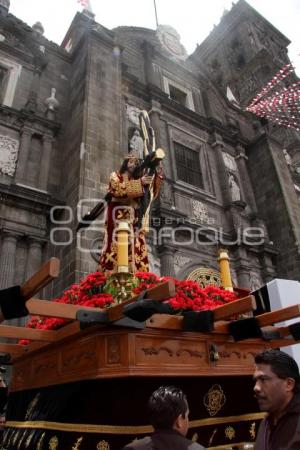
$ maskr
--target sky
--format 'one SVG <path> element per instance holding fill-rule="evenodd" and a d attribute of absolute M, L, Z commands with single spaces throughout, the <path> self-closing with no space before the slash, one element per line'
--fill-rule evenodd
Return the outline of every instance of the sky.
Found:
<path fill-rule="evenodd" d="M 193 52 L 197 44 L 201 43 L 209 34 L 213 27 L 218 24 L 225 9 L 231 9 L 232 0 L 156 0 L 156 4 L 159 24 L 170 25 L 177 30 L 181 37 L 181 42 L 189 54 Z M 31 26 L 37 21 L 41 22 L 45 30 L 44 36 L 60 45 L 76 12 L 83 10 L 78 0 L 10 0 L 10 12 Z M 97 22 L 109 29 L 122 25 L 143 27 L 156 29 L 154 6 L 154 0 L 90 0 L 91 5 Z M 300 0 L 247 0 L 255 9 L 292 41 L 289 47 L 289 57 L 295 65 L 298 76 L 300 76 L 300 34 L 299 30 L 300 16 Z"/>

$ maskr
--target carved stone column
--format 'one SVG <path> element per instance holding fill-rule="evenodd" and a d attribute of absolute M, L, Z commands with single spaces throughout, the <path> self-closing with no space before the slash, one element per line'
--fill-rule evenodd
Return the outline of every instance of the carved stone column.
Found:
<path fill-rule="evenodd" d="M 170 276 L 174 277 L 175 275 L 174 253 L 174 250 L 171 248 L 164 247 L 160 250 L 161 270 L 161 275 L 164 276 Z"/>
<path fill-rule="evenodd" d="M 23 128 L 20 141 L 20 145 L 19 154 L 16 173 L 16 181 L 24 181 L 26 172 L 28 158 L 29 156 L 30 145 L 33 132 L 29 129 L 27 128 Z"/>
<path fill-rule="evenodd" d="M 238 271 L 237 269 L 238 281 L 238 287 L 248 289 L 250 288 L 250 268 L 246 266 L 239 266 Z"/>
<path fill-rule="evenodd" d="M 15 259 L 17 244 L 18 239 L 20 238 L 20 234 L 14 231 L 8 230 L 4 230 L 2 233 L 3 238 L 2 242 L 2 246 L 0 258 L 1 271 L 0 274 L 0 288 L 6 288 L 12 286 L 14 283 L 15 263 Z"/>
<path fill-rule="evenodd" d="M 145 41 L 142 43 L 142 47 L 144 55 L 144 66 L 145 80 L 146 84 L 154 85 L 155 83 L 155 78 L 154 74 L 153 65 L 154 47 L 149 42 Z"/>
<path fill-rule="evenodd" d="M 44 137 L 43 135 L 43 141 L 42 154 L 40 172 L 39 177 L 39 181 L 38 185 L 40 189 L 47 191 L 50 168 L 52 152 L 52 144 L 53 140 L 52 136 L 45 135 Z"/>
<path fill-rule="evenodd" d="M 265 252 L 264 252 L 262 261 L 263 269 L 262 267 L 262 272 L 265 283 L 267 283 L 276 278 L 276 272 L 275 268 L 273 264 L 271 255 Z"/>
<path fill-rule="evenodd" d="M 151 110 L 150 114 L 151 124 L 155 132 L 156 144 L 156 148 L 162 147 L 161 146 L 161 142 L 160 131 L 161 121 L 160 121 L 162 114 L 161 108 L 161 104 L 158 102 L 154 100 L 152 100 Z"/>
<path fill-rule="evenodd" d="M 42 259 L 42 251 L 43 241 L 36 237 L 29 237 L 28 240 L 28 249 L 27 262 L 26 275 L 26 279 L 30 278 L 33 274 L 39 270 L 41 265 Z"/>
<path fill-rule="evenodd" d="M 244 189 L 243 189 L 246 200 L 252 211 L 253 212 L 257 213 L 257 208 L 255 198 L 253 191 L 252 186 L 248 172 L 246 162 L 248 158 L 245 153 L 245 149 L 240 145 L 238 144 L 236 148 L 237 148 L 238 154 L 236 157 L 237 164 L 239 169 L 239 172 L 244 182 L 243 185 Z"/>
<path fill-rule="evenodd" d="M 223 155 L 224 144 L 221 136 L 215 134 L 215 141 L 211 145 L 214 149 L 216 153 L 217 168 L 218 172 L 218 177 L 220 184 L 220 188 L 224 205 L 230 204 L 231 200 L 231 195 L 229 187 L 228 180 L 227 170 L 224 162 Z"/>

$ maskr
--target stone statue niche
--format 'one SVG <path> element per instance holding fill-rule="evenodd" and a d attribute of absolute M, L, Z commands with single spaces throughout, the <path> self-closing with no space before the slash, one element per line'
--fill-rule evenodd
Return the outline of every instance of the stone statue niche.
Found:
<path fill-rule="evenodd" d="M 228 180 L 230 190 L 232 201 L 240 201 L 241 199 L 241 195 L 240 188 L 236 179 L 234 176 L 235 175 L 230 174 Z"/>
<path fill-rule="evenodd" d="M 134 151 L 138 154 L 141 159 L 143 159 L 143 155 L 144 143 L 140 130 L 138 128 L 134 128 L 130 130 L 129 131 L 129 136 L 131 136 L 130 140 L 129 141 L 129 152 Z"/>

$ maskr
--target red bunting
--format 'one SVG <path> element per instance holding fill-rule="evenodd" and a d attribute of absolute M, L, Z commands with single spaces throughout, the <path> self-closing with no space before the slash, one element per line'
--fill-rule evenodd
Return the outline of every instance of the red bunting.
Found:
<path fill-rule="evenodd" d="M 294 82 L 288 85 L 286 78 L 290 75 L 295 73 L 292 64 L 287 64 L 281 69 L 275 75 L 254 98 L 246 108 L 246 111 L 251 112 L 257 116 L 265 118 L 274 123 L 290 128 L 294 128 L 299 131 L 300 129 L 300 81 Z M 285 80 L 284 85 L 283 80 Z"/>

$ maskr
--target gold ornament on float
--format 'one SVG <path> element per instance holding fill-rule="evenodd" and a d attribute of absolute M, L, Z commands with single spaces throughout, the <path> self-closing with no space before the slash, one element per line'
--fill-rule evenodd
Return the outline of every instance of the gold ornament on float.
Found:
<path fill-rule="evenodd" d="M 79 450 L 79 448 L 83 439 L 83 437 L 79 437 L 81 438 L 78 438 L 75 444 L 74 445 L 73 447 L 72 445 L 72 450 Z"/>
<path fill-rule="evenodd" d="M 254 422 L 250 425 L 249 432 L 252 440 L 254 440 L 256 437 L 256 423 Z"/>
<path fill-rule="evenodd" d="M 231 426 L 227 426 L 225 430 L 225 434 L 226 438 L 227 438 L 231 440 L 235 437 L 235 431 L 233 427 Z"/>
<path fill-rule="evenodd" d="M 104 440 L 100 441 L 97 445 L 97 450 L 110 450 L 110 447 L 108 442 Z"/>
<path fill-rule="evenodd" d="M 56 450 L 58 446 L 58 440 L 57 436 L 54 436 L 50 439 L 49 444 L 49 450 Z"/>
<path fill-rule="evenodd" d="M 226 402 L 226 398 L 224 393 L 220 385 L 216 384 L 210 388 L 210 389 L 207 394 L 205 394 L 203 402 L 209 413 L 211 417 L 212 416 L 216 415 L 224 405 Z"/>

